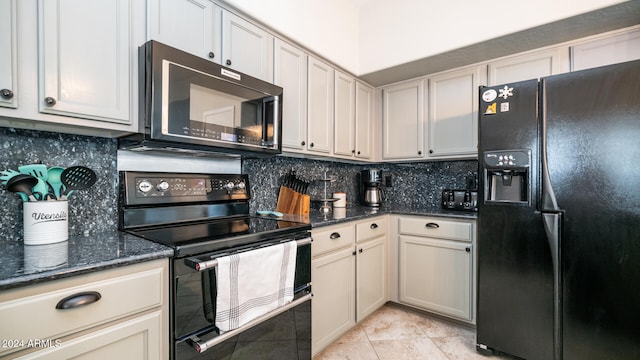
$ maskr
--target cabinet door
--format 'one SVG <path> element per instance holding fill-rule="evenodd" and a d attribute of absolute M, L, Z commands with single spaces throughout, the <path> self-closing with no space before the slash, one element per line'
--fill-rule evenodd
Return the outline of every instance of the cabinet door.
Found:
<path fill-rule="evenodd" d="M 477 90 L 481 83 L 482 69 L 486 70 L 486 66 L 468 68 L 433 76 L 429 80 L 428 132 L 429 140 L 428 144 L 429 156 L 435 158 L 467 155 L 472 157 L 477 155 L 477 120 L 478 112 Z"/>
<path fill-rule="evenodd" d="M 128 0 L 96 1 L 73 0 L 63 1 L 53 1 L 39 0 L 39 7 L 39 108 L 41 112 L 95 119 L 123 123 L 131 123 L 132 79 L 132 69 L 131 54 L 134 48 L 130 41 L 130 4 Z"/>
<path fill-rule="evenodd" d="M 339 71 L 334 71 L 335 76 L 334 109 L 334 154 L 351 157 L 355 154 L 354 136 L 355 126 L 355 79 L 350 76 Z"/>
<path fill-rule="evenodd" d="M 383 91 L 383 159 L 419 159 L 423 158 L 423 147 L 424 131 L 423 118 L 424 120 L 423 107 L 424 102 L 423 93 L 423 80 L 416 80 L 384 88 Z"/>
<path fill-rule="evenodd" d="M 467 321 L 472 320 L 472 247 L 471 243 L 406 236 L 399 236 L 399 256 L 400 302 L 419 307 L 423 309 Z"/>
<path fill-rule="evenodd" d="M 0 0 L 0 95 L 0 107 L 17 108 L 17 53 L 16 10 L 17 5 L 15 0 Z"/>
<path fill-rule="evenodd" d="M 149 39 L 157 40 L 167 45 L 177 48 L 195 55 L 221 63 L 221 10 L 209 0 L 149 0 L 147 4 L 148 10 L 148 19 L 147 23 Z"/>
<path fill-rule="evenodd" d="M 489 86 L 499 85 L 501 84 L 538 78 L 561 73 L 569 71 L 568 50 L 564 46 L 552 49 L 525 54 L 491 62 L 488 69 L 489 79 Z"/>
<path fill-rule="evenodd" d="M 157 311 L 133 319 L 104 328 L 70 340 L 63 340 L 58 343 L 54 340 L 43 350 L 35 352 L 19 358 L 24 359 L 47 359 L 51 360 L 78 359 L 130 359 L 143 360 L 168 359 L 168 344 L 163 342 L 162 327 L 161 327 L 163 312 Z"/>
<path fill-rule="evenodd" d="M 264 30 L 233 14 L 223 10 L 222 15 L 222 53 L 223 65 L 268 82 L 273 82 L 273 48 L 274 44 L 273 36 Z"/>
<path fill-rule="evenodd" d="M 308 60 L 308 132 L 307 136 L 308 140 L 307 149 L 314 152 L 331 153 L 333 136 L 333 107 L 334 79 L 333 68 L 327 64 L 309 55 Z"/>
<path fill-rule="evenodd" d="M 357 287 L 356 294 L 357 308 L 356 321 L 360 321 L 380 307 L 386 302 L 386 246 L 385 237 L 381 237 L 374 240 L 357 245 L 356 268 L 356 283 Z"/>
<path fill-rule="evenodd" d="M 356 107 L 355 142 L 356 157 L 362 159 L 371 159 L 372 153 L 373 120 L 374 104 L 374 89 L 360 82 L 356 82 Z"/>
<path fill-rule="evenodd" d="M 274 83 L 283 88 L 284 92 L 283 101 L 282 143 L 284 149 L 304 150 L 306 144 L 307 122 L 307 56 L 305 52 L 277 38 L 275 40 L 275 52 Z"/>
<path fill-rule="evenodd" d="M 352 247 L 312 259 L 312 282 L 314 297 L 312 303 L 312 351 L 314 355 L 355 325 L 355 258 Z"/>
<path fill-rule="evenodd" d="M 590 40 L 576 45 L 571 48 L 572 71 L 574 71 L 628 61 L 640 59 L 640 29 L 635 29 L 637 30 Z"/>

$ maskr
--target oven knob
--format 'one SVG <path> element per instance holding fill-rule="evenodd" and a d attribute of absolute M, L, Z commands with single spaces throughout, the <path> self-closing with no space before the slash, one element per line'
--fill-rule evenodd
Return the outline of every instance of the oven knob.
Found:
<path fill-rule="evenodd" d="M 244 182 L 242 181 L 240 181 L 235 187 L 240 190 L 245 189 L 246 186 Z"/>
<path fill-rule="evenodd" d="M 233 182 L 227 182 L 229 183 L 225 184 L 224 188 L 228 191 L 232 190 L 236 187 L 235 186 Z"/>
<path fill-rule="evenodd" d="M 161 181 L 156 185 L 156 189 L 159 191 L 166 191 L 169 187 L 169 183 L 166 181 Z"/>
<path fill-rule="evenodd" d="M 145 179 L 138 184 L 138 188 L 140 191 L 145 193 L 150 191 L 153 187 L 151 183 Z"/>

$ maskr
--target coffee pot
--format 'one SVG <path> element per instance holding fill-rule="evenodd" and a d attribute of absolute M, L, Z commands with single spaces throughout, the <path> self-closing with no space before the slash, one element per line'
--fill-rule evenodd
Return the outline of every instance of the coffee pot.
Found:
<path fill-rule="evenodd" d="M 382 174 L 381 170 L 375 169 L 370 169 L 361 171 L 360 178 L 360 185 L 362 200 L 364 206 L 379 207 L 384 199 L 384 192 L 382 188 Z"/>

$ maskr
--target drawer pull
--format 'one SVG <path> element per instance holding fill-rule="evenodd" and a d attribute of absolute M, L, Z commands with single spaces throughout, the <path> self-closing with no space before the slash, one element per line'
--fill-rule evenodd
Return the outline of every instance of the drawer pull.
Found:
<path fill-rule="evenodd" d="M 335 232 L 330 235 L 330 239 L 334 240 L 339 238 L 342 236 L 337 232 Z"/>
<path fill-rule="evenodd" d="M 94 291 L 90 291 L 86 292 L 83 292 L 68 296 L 59 301 L 56 306 L 56 309 L 71 309 L 76 308 L 94 303 L 101 299 L 101 293 Z"/>
<path fill-rule="evenodd" d="M 370 225 L 370 229 L 377 229 L 378 227 L 379 226 L 375 223 L 373 223 Z"/>
<path fill-rule="evenodd" d="M 432 228 L 436 229 L 440 227 L 439 226 L 437 223 L 427 223 L 426 226 L 428 228 Z"/>

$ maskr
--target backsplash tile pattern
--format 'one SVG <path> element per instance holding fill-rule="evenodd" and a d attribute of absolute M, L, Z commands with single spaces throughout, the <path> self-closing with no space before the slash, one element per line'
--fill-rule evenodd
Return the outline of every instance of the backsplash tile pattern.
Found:
<path fill-rule="evenodd" d="M 97 173 L 97 181 L 90 189 L 74 192 L 69 199 L 69 234 L 92 234 L 105 230 L 113 230 L 117 228 L 117 141 L 112 139 L 7 128 L 0 128 L 0 170 L 12 169 L 17 170 L 18 166 L 35 163 L 42 163 L 48 166 L 57 166 L 68 167 L 78 165 L 87 166 Z M 18 195 L 8 192 L 4 186 L 0 186 L 0 206 L 3 210 L 0 216 L 0 244 L 4 241 L 21 241 L 23 233 L 22 224 L 22 202 Z"/>
<path fill-rule="evenodd" d="M 391 175 L 392 187 L 384 189 L 386 194 L 386 201 L 388 205 L 427 208 L 440 208 L 440 192 L 446 188 L 466 188 L 466 175 L 476 175 L 478 167 L 477 160 L 428 162 L 399 164 L 353 164 L 285 157 L 281 156 L 271 159 L 243 159 L 242 171 L 250 176 L 252 199 L 249 211 L 275 209 L 279 188 L 289 171 L 294 171 L 299 177 L 308 181 L 315 180 L 309 188 L 312 199 L 321 198 L 323 190 L 323 183 L 317 180 L 323 178 L 325 172 L 336 177 L 337 181 L 327 184 L 327 192 L 330 196 L 335 191 L 346 191 L 348 204 L 360 204 L 358 178 L 361 170 L 376 168 L 383 170 L 383 177 Z M 312 208 L 318 209 L 318 204 L 312 203 Z"/>

